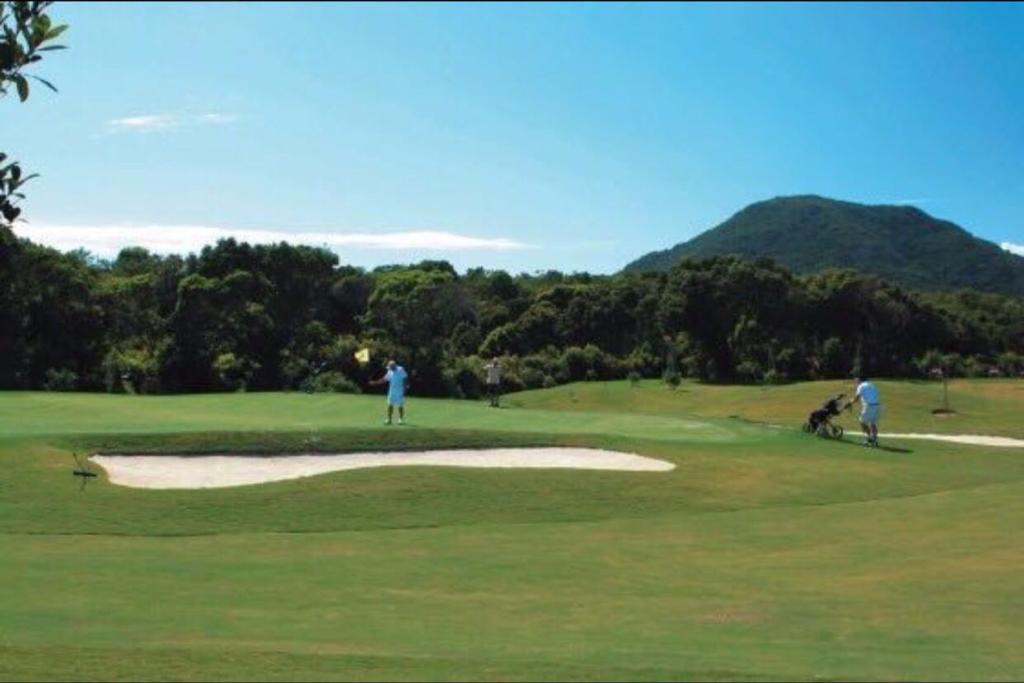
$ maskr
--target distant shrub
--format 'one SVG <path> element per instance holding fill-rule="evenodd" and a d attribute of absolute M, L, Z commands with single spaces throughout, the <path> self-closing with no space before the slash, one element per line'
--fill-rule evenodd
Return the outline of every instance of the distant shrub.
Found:
<path fill-rule="evenodd" d="M 803 353 L 792 347 L 786 347 L 781 349 L 776 353 L 775 360 L 775 370 L 783 379 L 776 381 L 784 381 L 789 377 L 807 377 L 810 373 L 810 364 L 807 358 L 807 354 Z"/>
<path fill-rule="evenodd" d="M 582 347 L 569 347 L 562 353 L 555 376 L 560 381 L 577 381 L 584 380 L 591 381 L 621 378 L 625 376 L 627 365 L 618 359 L 592 344 Z"/>
<path fill-rule="evenodd" d="M 522 357 L 521 362 L 524 373 L 527 369 L 539 371 L 542 375 L 553 375 L 559 370 L 560 364 L 560 354 L 551 348 L 541 352 Z"/>
<path fill-rule="evenodd" d="M 460 321 L 455 326 L 448 339 L 448 347 L 451 354 L 465 356 L 474 354 L 481 345 L 482 341 L 480 329 L 477 325 L 466 321 Z"/>
<path fill-rule="evenodd" d="M 963 376 L 965 373 L 965 360 L 961 355 L 954 353 L 947 353 L 942 355 L 942 366 L 947 376 Z"/>
<path fill-rule="evenodd" d="M 666 370 L 663 374 L 662 378 L 665 383 L 670 389 L 675 390 L 679 387 L 682 378 L 680 373 L 676 370 Z"/>
<path fill-rule="evenodd" d="M 681 358 L 680 367 L 680 372 L 685 376 L 703 379 L 714 379 L 716 376 L 715 364 L 712 358 L 702 351 L 696 350 Z"/>
<path fill-rule="evenodd" d="M 341 373 L 336 371 L 329 371 L 318 375 L 306 382 L 304 387 L 306 391 L 313 393 L 336 393 L 357 394 L 362 393 L 361 388 L 351 380 Z"/>
<path fill-rule="evenodd" d="M 521 379 L 525 388 L 530 389 L 540 388 L 544 386 L 544 382 L 547 377 L 542 370 L 532 367 L 527 366 L 522 369 L 521 374 Z"/>
<path fill-rule="evenodd" d="M 1002 374 L 1006 376 L 1017 376 L 1024 372 L 1024 355 L 1012 352 L 1007 352 L 1000 355 L 997 360 L 998 367 Z"/>
<path fill-rule="evenodd" d="M 945 362 L 945 356 L 936 350 L 930 350 L 913 361 L 913 366 L 915 370 L 915 374 L 921 377 L 930 377 L 935 376 L 940 372 L 946 373 Z"/>
<path fill-rule="evenodd" d="M 757 363 L 753 361 L 747 360 L 740 363 L 736 366 L 735 372 L 737 379 L 743 382 L 754 382 L 762 380 L 765 374 L 765 370 Z"/>
<path fill-rule="evenodd" d="M 562 354 L 560 365 L 560 371 L 567 381 L 578 381 L 584 379 L 588 368 L 588 359 L 582 348 L 577 347 L 569 347 Z"/>
<path fill-rule="evenodd" d="M 135 393 L 153 393 L 159 390 L 158 367 L 158 361 L 155 355 L 143 349 L 111 349 L 106 355 L 102 364 L 102 371 L 103 381 L 107 391 L 114 393 L 130 392 Z"/>
<path fill-rule="evenodd" d="M 817 377 L 831 379 L 850 376 L 851 364 L 840 340 L 836 337 L 829 337 L 823 343 L 817 356 Z"/>
<path fill-rule="evenodd" d="M 285 387 L 289 389 L 293 389 L 297 387 L 301 387 L 303 381 L 311 375 L 312 371 L 310 362 L 304 358 L 291 355 L 288 351 L 282 352 L 282 358 L 281 372 Z"/>
<path fill-rule="evenodd" d="M 978 356 L 972 356 L 965 359 L 962 364 L 963 370 L 963 374 L 968 377 L 974 378 L 987 377 L 990 365 L 984 359 Z"/>
<path fill-rule="evenodd" d="M 663 363 L 663 358 L 652 352 L 649 345 L 646 344 L 633 350 L 622 362 L 628 374 L 627 375 L 635 373 L 641 377 L 657 377 Z"/>
<path fill-rule="evenodd" d="M 521 334 L 519 329 L 515 324 L 507 323 L 492 330 L 484 339 L 479 348 L 479 354 L 484 357 L 489 357 L 506 353 L 513 353 L 518 352 L 521 345 Z"/>
<path fill-rule="evenodd" d="M 502 390 L 505 392 L 512 392 L 521 391 L 527 387 L 525 383 L 515 366 L 510 366 L 505 368 L 502 374 Z"/>
<path fill-rule="evenodd" d="M 443 371 L 442 375 L 446 390 L 449 394 L 458 398 L 477 399 L 483 394 L 482 362 L 476 355 L 457 359 L 449 364 Z"/>
<path fill-rule="evenodd" d="M 51 369 L 46 370 L 43 388 L 48 391 L 72 391 L 76 389 L 78 384 L 79 379 L 77 373 L 69 369 Z"/>
<path fill-rule="evenodd" d="M 232 390 L 245 391 L 255 372 L 260 369 L 260 364 L 252 359 L 229 352 L 220 354 L 215 358 L 212 366 L 223 388 Z"/>

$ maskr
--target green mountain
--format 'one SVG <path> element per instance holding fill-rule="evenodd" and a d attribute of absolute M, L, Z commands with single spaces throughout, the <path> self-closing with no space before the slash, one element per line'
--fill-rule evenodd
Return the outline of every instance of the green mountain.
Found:
<path fill-rule="evenodd" d="M 684 257 L 699 258 L 732 254 L 750 258 L 769 257 L 801 274 L 831 268 L 849 268 L 878 275 L 916 290 L 944 290 L 966 288 L 1024 297 L 1024 258 L 1007 252 L 995 244 L 976 237 L 955 224 L 935 218 L 912 206 L 866 205 L 810 195 L 775 198 L 750 205 L 716 227 L 670 249 L 647 254 L 627 265 L 625 271 L 667 270 Z"/>

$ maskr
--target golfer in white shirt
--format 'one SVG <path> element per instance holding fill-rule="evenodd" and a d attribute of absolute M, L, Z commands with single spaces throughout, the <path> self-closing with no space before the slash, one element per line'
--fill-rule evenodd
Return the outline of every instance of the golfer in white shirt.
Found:
<path fill-rule="evenodd" d="M 851 403 L 858 401 L 862 404 L 859 421 L 866 438 L 866 446 L 878 447 L 878 423 L 881 411 L 881 404 L 879 390 L 866 376 L 860 376 L 858 380 L 854 398 Z"/>

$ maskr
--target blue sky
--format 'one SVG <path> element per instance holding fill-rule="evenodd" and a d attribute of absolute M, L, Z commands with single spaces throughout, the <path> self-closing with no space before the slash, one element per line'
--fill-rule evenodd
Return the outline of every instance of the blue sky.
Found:
<path fill-rule="evenodd" d="M 395 5 L 275 4 L 58 4 L 51 16 L 70 25 L 64 52 L 49 53 L 38 72 L 61 88 L 57 95 L 39 89 L 26 104 L 2 101 L 1 146 L 43 177 L 31 182 L 22 234 L 66 248 L 81 244 L 102 255 L 130 242 L 180 252 L 229 233 L 255 241 L 281 238 L 332 245 L 346 262 L 364 266 L 445 257 L 459 267 L 612 272 L 648 250 L 670 246 L 707 229 L 753 201 L 780 195 L 813 193 L 867 203 L 911 203 L 995 242 L 1024 242 L 1024 4 Z"/>

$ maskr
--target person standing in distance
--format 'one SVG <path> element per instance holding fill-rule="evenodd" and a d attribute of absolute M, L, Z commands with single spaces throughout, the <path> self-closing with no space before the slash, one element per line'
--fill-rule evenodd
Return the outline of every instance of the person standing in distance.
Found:
<path fill-rule="evenodd" d="M 879 390 L 867 377 L 862 375 L 858 379 L 855 395 L 848 406 L 857 401 L 861 402 L 861 409 L 859 421 L 866 438 L 866 446 L 878 447 L 878 428 L 877 424 L 880 418 L 881 406 Z"/>
<path fill-rule="evenodd" d="M 491 407 L 499 407 L 500 395 L 501 369 L 498 357 L 494 356 L 491 361 L 484 366 L 486 377 L 486 392 L 489 398 Z"/>
<path fill-rule="evenodd" d="M 387 362 L 387 371 L 384 376 L 376 380 L 372 380 L 368 383 L 374 386 L 388 383 L 387 399 L 386 424 L 391 426 L 394 408 L 398 407 L 398 425 L 404 424 L 404 400 L 408 376 L 406 370 L 392 359 Z"/>

